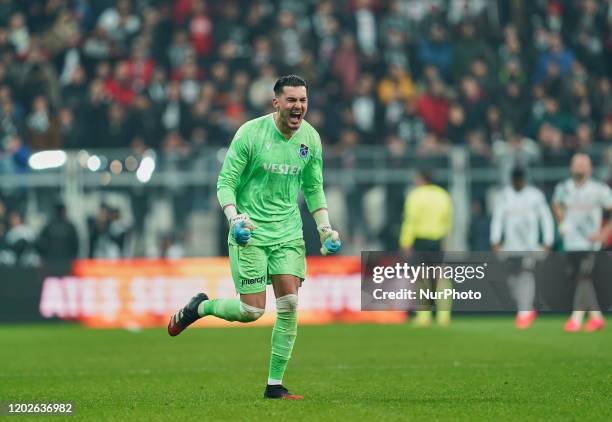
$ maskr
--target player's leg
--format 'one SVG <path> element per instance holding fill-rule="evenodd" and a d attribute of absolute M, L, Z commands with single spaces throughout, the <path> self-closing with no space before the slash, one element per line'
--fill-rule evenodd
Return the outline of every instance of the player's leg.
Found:
<path fill-rule="evenodd" d="M 587 258 L 588 262 L 585 265 L 585 270 L 583 278 L 579 281 L 582 289 L 583 302 L 585 305 L 584 309 L 588 312 L 588 321 L 585 327 L 585 331 L 590 332 L 597 331 L 603 329 L 605 325 L 604 318 L 599 306 L 596 291 L 594 286 L 593 275 L 595 267 L 596 255 L 595 253 L 589 253 Z"/>
<path fill-rule="evenodd" d="M 263 248 L 251 245 L 244 247 L 230 244 L 230 267 L 236 290 L 240 294 L 240 298 L 229 298 L 209 299 L 206 294 L 201 293 L 193 297 L 187 305 L 172 316 L 168 325 L 168 331 L 171 336 L 176 336 L 198 319 L 205 316 L 214 316 L 229 321 L 236 321 L 245 323 L 254 321 L 263 315 L 265 307 L 265 293 L 267 277 L 267 257 Z"/>
<path fill-rule="evenodd" d="M 212 316 L 232 322 L 236 321 L 245 323 L 254 321 L 260 318 L 264 313 L 265 309 L 266 295 L 265 291 L 261 292 L 248 294 L 240 294 L 240 298 L 222 298 L 203 301 L 198 308 L 198 313 L 199 317 Z"/>
<path fill-rule="evenodd" d="M 567 332 L 575 332 L 581 329 L 586 310 L 593 304 L 588 302 L 596 301 L 594 294 L 591 277 L 594 261 L 594 255 L 583 252 L 569 253 L 569 257 L 572 268 L 570 280 L 575 280 L 576 284 L 576 288 L 574 296 L 573 312 L 563 328 Z"/>
<path fill-rule="evenodd" d="M 421 280 L 416 281 L 416 288 L 419 293 L 419 302 L 417 305 L 418 309 L 416 310 L 414 324 L 418 327 L 427 327 L 431 325 L 433 313 L 432 310 L 437 302 L 433 299 L 422 298 L 420 291 L 429 292 L 428 297 L 434 297 L 434 292 L 437 292 L 437 281 L 434 274 L 424 274 Z M 416 267 L 422 265 L 433 268 L 434 264 L 438 263 L 443 260 L 440 242 L 426 239 L 417 238 L 413 245 L 415 252 L 411 258 L 411 265 Z M 443 320 L 451 314 L 443 311 L 441 315 Z"/>
<path fill-rule="evenodd" d="M 527 255 L 516 258 L 517 272 L 513 277 L 513 294 L 517 304 L 517 316 L 515 322 L 517 329 L 526 329 L 530 327 L 535 320 L 537 314 L 534 309 L 535 289 L 536 288 L 534 271 L 535 267 L 535 261 L 532 256 Z"/>
<path fill-rule="evenodd" d="M 597 331 L 603 329 L 605 325 L 604 317 L 600 309 L 600 306 L 598 301 L 594 283 L 593 275 L 595 271 L 597 256 L 595 252 L 589 254 L 590 258 L 590 274 L 586 285 L 585 286 L 585 293 L 589 319 L 585 327 L 585 331 L 590 332 Z"/>
<path fill-rule="evenodd" d="M 298 290 L 305 275 L 305 252 L 303 240 L 292 241 L 275 248 L 270 248 L 269 261 L 269 270 L 276 299 L 277 317 L 272 332 L 271 344 L 272 348 L 267 385 L 264 394 L 264 398 L 302 399 L 301 396 L 291 395 L 282 384 L 284 374 L 291 356 L 297 333 L 297 322 Z"/>
<path fill-rule="evenodd" d="M 597 331 L 603 329 L 605 325 L 604 317 L 600 309 L 592 279 L 589 279 L 582 282 L 584 291 L 585 301 L 588 311 L 588 321 L 585 327 L 585 331 L 590 332 Z"/>
<path fill-rule="evenodd" d="M 444 297 L 443 292 L 448 289 L 452 289 L 453 285 L 451 279 L 441 278 L 436 281 L 436 292 L 440 295 L 436 300 L 435 304 L 436 308 L 436 321 L 438 325 L 445 326 L 449 326 L 451 322 L 452 297 L 446 298 Z"/>
<path fill-rule="evenodd" d="M 200 317 L 211 315 L 228 321 L 251 322 L 256 320 L 264 314 L 266 300 L 267 270 L 267 258 L 265 248 L 251 245 L 244 247 L 230 244 L 229 249 L 230 267 L 236 290 L 240 294 L 240 298 L 223 298 L 208 300 L 201 303 L 198 309 L 198 313 Z"/>
<path fill-rule="evenodd" d="M 519 329 L 526 329 L 530 327 L 535 320 L 537 314 L 534 309 L 535 287 L 535 277 L 533 271 L 529 269 L 526 269 L 516 276 L 515 283 L 515 296 L 517 303 L 518 309 L 516 321 L 516 327 Z"/>
<path fill-rule="evenodd" d="M 415 317 L 414 324 L 418 327 L 430 327 L 432 320 L 432 311 L 434 300 L 423 298 L 422 299 L 421 292 L 429 292 L 430 298 L 435 289 L 434 289 L 432 280 L 425 278 L 421 278 L 415 282 L 416 290 L 418 294 L 417 310 L 415 312 Z"/>

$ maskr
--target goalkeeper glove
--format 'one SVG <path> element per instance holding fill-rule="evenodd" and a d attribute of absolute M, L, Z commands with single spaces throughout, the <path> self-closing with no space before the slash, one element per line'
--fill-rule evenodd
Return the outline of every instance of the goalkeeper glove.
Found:
<path fill-rule="evenodd" d="M 339 252 L 341 248 L 341 242 L 337 231 L 332 230 L 331 226 L 327 225 L 322 225 L 317 227 L 319 233 L 322 246 L 320 250 L 321 254 L 325 256 L 328 255 L 333 255 Z"/>
<path fill-rule="evenodd" d="M 250 220 L 247 214 L 240 214 L 230 219 L 230 232 L 232 237 L 238 245 L 242 246 L 246 246 L 249 241 L 251 237 L 251 232 L 256 228 Z"/>

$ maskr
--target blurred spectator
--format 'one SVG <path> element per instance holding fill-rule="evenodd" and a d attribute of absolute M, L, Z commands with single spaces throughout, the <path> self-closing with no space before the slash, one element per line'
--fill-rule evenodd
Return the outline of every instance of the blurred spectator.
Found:
<path fill-rule="evenodd" d="M 499 108 L 495 105 L 489 105 L 486 111 L 486 119 L 485 126 L 486 138 L 490 144 L 491 143 L 504 138 L 504 130 L 502 118 Z"/>
<path fill-rule="evenodd" d="M 128 248 L 129 237 L 131 233 L 131 224 L 123 218 L 119 208 L 109 207 L 108 210 L 108 218 L 109 222 L 108 227 L 108 234 L 112 240 L 118 247 L 121 257 L 127 257 L 129 256 L 127 248 Z"/>
<path fill-rule="evenodd" d="M 330 2 L 323 2 L 322 7 L 318 7 L 313 21 L 315 33 L 319 36 L 319 40 L 316 53 L 316 57 L 323 69 L 326 69 L 331 61 L 334 53 L 337 49 L 340 37 L 340 24 L 338 20 L 330 11 L 332 6 Z M 254 55 L 254 58 L 257 59 L 258 55 Z"/>
<path fill-rule="evenodd" d="M 52 150 L 62 148 L 62 140 L 60 130 L 59 123 L 55 115 L 51 111 L 47 99 L 43 96 L 37 96 L 33 101 L 31 113 L 27 116 L 26 121 L 27 132 L 30 146 L 35 150 Z"/>
<path fill-rule="evenodd" d="M 490 251 L 490 229 L 491 217 L 486 212 L 486 204 L 482 198 L 477 198 L 472 201 L 471 206 L 471 214 L 470 223 L 468 231 L 468 246 L 470 251 Z"/>
<path fill-rule="evenodd" d="M 130 106 L 135 96 L 135 92 L 130 79 L 130 65 L 126 62 L 118 62 L 115 67 L 113 77 L 105 81 L 105 89 L 111 100 L 117 101 L 120 105 Z"/>
<path fill-rule="evenodd" d="M 8 230 L 5 236 L 6 243 L 14 255 L 16 264 L 27 266 L 36 266 L 40 261 L 35 249 L 35 235 L 33 230 L 25 224 L 22 214 L 17 211 L 10 211 L 8 219 Z"/>
<path fill-rule="evenodd" d="M 577 125 L 574 140 L 574 146 L 575 150 L 585 152 L 589 152 L 594 142 L 593 137 L 593 130 L 591 126 L 588 122 L 582 122 Z"/>
<path fill-rule="evenodd" d="M 187 106 L 181 98 L 180 84 L 178 81 L 174 81 L 168 86 L 167 101 L 161 110 L 161 122 L 164 129 L 168 131 L 180 130 L 186 124 L 187 118 Z"/>
<path fill-rule="evenodd" d="M 14 254 L 6 240 L 6 224 L 4 219 L 0 219 L 0 265 L 15 265 L 15 258 Z M 2 204 L 0 201 L 0 207 Z"/>
<path fill-rule="evenodd" d="M 380 27 L 382 48 L 384 52 L 384 59 L 387 64 L 394 63 L 406 69 L 410 69 L 410 58 L 408 53 L 409 45 L 412 41 L 411 28 L 407 19 L 402 14 L 402 3 L 398 0 L 394 0 L 389 3 L 389 7 L 387 13 L 382 17 Z"/>
<path fill-rule="evenodd" d="M 127 108 L 118 103 L 112 103 L 107 110 L 103 126 L 98 134 L 96 147 L 101 148 L 126 148 L 129 144 L 134 134 L 134 128 Z"/>
<path fill-rule="evenodd" d="M 447 29 L 437 22 L 434 22 L 429 29 L 428 36 L 421 39 L 418 48 L 418 56 L 423 65 L 431 64 L 437 68 L 444 79 L 448 80 L 450 68 L 453 58 L 453 45 L 447 40 Z"/>
<path fill-rule="evenodd" d="M 508 140 L 498 139 L 493 142 L 492 149 L 494 163 L 497 165 L 500 171 L 502 185 L 507 185 L 510 181 L 510 174 L 513 168 L 529 168 L 535 164 L 540 159 L 540 151 L 537 143 L 532 139 L 525 137 L 519 132 L 510 132 L 507 139 Z"/>
<path fill-rule="evenodd" d="M 354 91 L 359 78 L 360 70 L 359 56 L 356 50 L 354 37 L 350 34 L 342 34 L 338 50 L 334 56 L 332 67 L 332 71 L 334 75 L 341 83 L 343 96 L 346 98 L 350 98 Z"/>
<path fill-rule="evenodd" d="M 69 107 L 74 110 L 77 110 L 86 103 L 87 99 L 88 89 L 85 70 L 83 66 L 77 65 L 74 68 L 66 78 L 67 79 L 62 88 L 62 104 L 67 107 Z"/>
<path fill-rule="evenodd" d="M 593 100 L 594 112 L 594 117 L 598 120 L 608 118 L 612 112 L 612 85 L 609 77 L 604 76 L 598 79 L 596 86 Z"/>
<path fill-rule="evenodd" d="M 187 58 L 189 54 L 193 51 L 193 47 L 189 41 L 187 31 L 183 29 L 177 29 L 174 33 L 172 43 L 167 51 L 170 67 L 174 69 L 178 68 Z"/>
<path fill-rule="evenodd" d="M 62 108 L 58 113 L 58 123 L 61 140 L 61 144 L 64 148 L 71 149 L 76 149 L 82 146 L 82 138 L 85 134 L 82 124 L 76 121 L 73 113 L 70 108 Z"/>
<path fill-rule="evenodd" d="M 605 66 L 603 53 L 604 45 L 603 41 L 604 35 L 602 30 L 605 26 L 603 12 L 605 8 L 602 3 L 595 0 L 585 0 L 578 3 L 578 9 L 577 24 L 573 31 L 572 39 L 575 49 L 577 58 L 593 72 L 597 74 L 605 73 Z"/>
<path fill-rule="evenodd" d="M 490 66 L 486 60 L 482 57 L 474 59 L 470 64 L 470 76 L 472 76 L 482 90 L 485 97 L 492 98 L 496 96 L 498 92 L 498 85 L 493 74 L 490 71 Z"/>
<path fill-rule="evenodd" d="M 156 112 L 152 103 L 148 96 L 144 95 L 138 95 L 135 97 L 131 119 L 131 123 L 133 128 L 130 134 L 132 138 L 139 135 L 146 139 L 149 145 L 156 148 L 159 144 L 159 120 L 156 115 Z"/>
<path fill-rule="evenodd" d="M 10 98 L 10 89 L 4 87 L 0 89 L 0 139 L 4 140 L 8 137 L 15 136 L 22 130 L 23 120 L 23 115 L 22 111 L 14 101 Z"/>
<path fill-rule="evenodd" d="M 504 68 L 511 63 L 515 63 L 512 65 L 518 77 L 520 71 L 522 70 L 531 68 L 533 60 L 532 54 L 528 48 L 524 48 L 516 25 L 510 24 L 503 29 L 503 41 L 498 49 L 499 68 Z M 515 80 L 513 81 L 522 83 L 525 81 L 519 80 Z"/>
<path fill-rule="evenodd" d="M 559 102 L 556 98 L 550 96 L 543 98 L 544 112 L 540 117 L 533 118 L 530 127 L 531 132 L 536 134 L 539 141 L 546 143 L 548 138 L 545 132 L 549 128 L 560 132 L 561 135 L 573 132 L 575 123 L 572 117 L 561 110 Z"/>
<path fill-rule="evenodd" d="M 17 174 L 24 173 L 29 171 L 28 160 L 31 154 L 31 150 L 27 145 L 23 143 L 22 138 L 17 135 L 13 135 L 5 138 L 0 146 L 0 174 Z"/>
<path fill-rule="evenodd" d="M 561 36 L 558 32 L 549 32 L 548 42 L 549 46 L 547 50 L 541 53 L 535 66 L 533 77 L 534 83 L 539 83 L 543 81 L 552 69 L 557 69 L 558 75 L 561 77 L 565 76 L 570 70 L 575 58 L 573 52 L 566 48 L 563 43 Z"/>
<path fill-rule="evenodd" d="M 421 160 L 427 158 L 434 158 L 441 157 L 448 153 L 449 146 L 432 132 L 427 132 L 420 143 L 417 147 L 416 153 L 417 157 Z M 431 163 L 435 163 L 435 161 L 430 161 Z M 436 164 L 432 164 L 432 168 L 433 166 Z"/>
<path fill-rule="evenodd" d="M 37 245 L 38 250 L 42 259 L 49 263 L 57 263 L 70 261 L 77 258 L 79 249 L 79 241 L 76 227 L 68 220 L 66 208 L 63 204 L 57 204 L 52 217 L 45 225 L 38 236 Z"/>
<path fill-rule="evenodd" d="M 505 88 L 500 100 L 500 110 L 504 119 L 504 122 L 510 127 L 516 130 L 519 130 L 526 127 L 529 117 L 529 100 L 520 84 L 516 82 L 510 82 L 503 88 Z"/>
<path fill-rule="evenodd" d="M 83 54 L 88 61 L 94 61 L 110 59 L 115 53 L 115 49 L 109 38 L 101 27 L 97 27 L 86 39 L 83 45 Z"/>
<path fill-rule="evenodd" d="M 478 35 L 476 29 L 476 24 L 472 21 L 463 21 L 460 26 L 459 31 L 459 39 L 455 43 L 455 47 L 453 55 L 453 78 L 460 78 L 464 76 L 470 71 L 470 67 L 473 61 L 477 59 L 482 59 L 486 66 L 491 66 L 494 62 L 493 52 L 483 37 Z"/>
<path fill-rule="evenodd" d="M 377 23 L 373 8 L 374 8 L 374 0 L 353 0 L 353 12 L 354 26 L 356 35 L 357 43 L 361 52 L 366 56 L 374 56 L 377 49 Z"/>
<path fill-rule="evenodd" d="M 206 4 L 204 0 L 193 0 L 191 3 L 191 14 L 188 26 L 190 35 L 190 39 L 195 50 L 198 56 L 202 58 L 211 54 L 213 47 L 213 33 L 214 25 L 206 10 Z"/>
<path fill-rule="evenodd" d="M 404 102 L 413 100 L 416 93 L 414 83 L 404 67 L 397 63 L 393 63 L 388 66 L 388 71 L 381 79 L 378 85 L 378 96 L 379 100 L 383 105 L 388 106 L 393 103 L 398 102 Z"/>
<path fill-rule="evenodd" d="M 26 59 L 20 69 L 18 77 L 20 82 L 20 100 L 29 105 L 37 96 L 43 96 L 55 107 L 60 101 L 60 88 L 58 75 L 53 65 L 46 60 L 45 54 L 38 44 L 33 43 L 32 47 L 28 50 Z"/>
<path fill-rule="evenodd" d="M 125 239 L 121 237 L 124 233 L 121 224 L 118 224 L 118 218 L 117 210 L 105 204 L 102 204 L 94 217 L 88 219 L 89 247 L 89 258 L 112 259 L 120 259 L 123 255 L 122 247 Z M 115 224 L 115 228 L 111 230 L 111 224 Z"/>
<path fill-rule="evenodd" d="M 405 16 L 411 30 L 412 35 L 416 34 L 433 12 L 438 12 L 442 10 L 444 6 L 445 0 L 430 0 L 426 1 L 420 0 L 403 0 L 401 3 L 401 10 L 403 15 Z"/>
<path fill-rule="evenodd" d="M 417 100 L 416 105 L 417 113 L 423 120 L 427 128 L 439 136 L 445 136 L 448 124 L 449 110 L 449 102 L 444 93 L 444 86 L 441 80 L 433 80 L 429 85 L 426 93 L 422 94 Z"/>
<path fill-rule="evenodd" d="M 256 113 L 261 114 L 265 109 L 269 108 L 272 96 L 272 89 L 277 78 L 275 68 L 271 65 L 265 65 L 260 69 L 258 77 L 253 80 L 249 88 L 248 95 L 248 99 L 250 104 Z"/>
<path fill-rule="evenodd" d="M 465 111 L 461 104 L 455 102 L 450 105 L 449 114 L 449 123 L 447 131 L 447 139 L 454 145 L 462 145 L 466 143 L 465 134 L 467 129 L 466 126 L 466 122 Z"/>
<path fill-rule="evenodd" d="M 609 114 L 602 122 L 599 131 L 599 141 L 605 144 L 609 146 L 612 142 L 612 114 Z"/>
<path fill-rule="evenodd" d="M 118 44 L 122 49 L 126 49 L 127 43 L 139 30 L 141 26 L 141 20 L 139 16 L 132 11 L 131 0 L 116 0 L 116 7 L 111 7 L 105 10 L 98 19 L 98 25 L 104 32 L 104 34 Z"/>
<path fill-rule="evenodd" d="M 156 67 L 153 71 L 150 84 L 146 93 L 155 104 L 159 104 L 163 102 L 167 99 L 167 74 L 162 68 Z"/>
<path fill-rule="evenodd" d="M 146 42 L 142 39 L 139 41 L 134 43 L 133 45 L 131 57 L 126 62 L 127 72 L 127 77 L 130 81 L 132 86 L 136 92 L 142 92 L 150 83 L 155 66 L 155 62 L 149 55 L 147 49 Z"/>
<path fill-rule="evenodd" d="M 201 72 L 196 63 L 194 58 L 191 57 L 186 60 L 180 68 L 176 69 L 172 76 L 173 79 L 179 81 L 181 99 L 188 104 L 192 104 L 196 99 L 200 93 L 202 76 Z"/>
<path fill-rule="evenodd" d="M 377 104 L 374 91 L 375 87 L 375 80 L 372 74 L 363 74 L 360 79 L 356 90 L 356 94 L 352 102 L 352 110 L 355 121 L 355 125 L 365 138 L 369 139 L 374 135 L 376 128 L 377 121 L 376 117 L 377 113 Z"/>
<path fill-rule="evenodd" d="M 465 113 L 465 124 L 468 129 L 474 129 L 484 127 L 486 119 L 486 113 L 488 102 L 485 94 L 474 78 L 470 76 L 466 76 L 461 81 L 461 103 Z"/>
<path fill-rule="evenodd" d="M 396 250 L 399 243 L 399 237 L 401 225 L 406 185 L 406 182 L 393 182 L 385 185 L 385 191 L 384 224 L 379 235 L 384 250 L 390 251 Z M 406 167 L 408 154 L 407 143 L 397 135 L 392 133 L 386 138 L 385 143 L 388 156 L 387 165 L 393 169 L 402 169 Z"/>
<path fill-rule="evenodd" d="M 466 139 L 468 148 L 471 158 L 471 164 L 476 167 L 481 166 L 487 166 L 491 155 L 491 150 L 490 145 L 485 138 L 485 135 L 482 129 L 471 129 L 466 134 Z"/>
<path fill-rule="evenodd" d="M 30 34 L 26 24 L 25 16 L 21 13 L 16 13 L 10 17 L 9 26 L 9 40 L 18 56 L 25 56 L 30 45 Z"/>
<path fill-rule="evenodd" d="M 415 101 L 409 101 L 404 104 L 404 109 L 398 120 L 396 130 L 398 135 L 412 151 L 416 149 L 416 147 L 421 141 L 425 135 L 426 130 L 422 119 L 417 115 Z"/>
<path fill-rule="evenodd" d="M 69 9 L 65 8 L 59 11 L 53 24 L 45 34 L 43 40 L 43 45 L 46 51 L 53 55 L 64 52 L 66 50 L 71 50 L 78 45 L 79 37 L 79 25 L 74 12 Z M 76 54 L 77 58 L 72 60 L 78 60 L 78 49 L 74 49 L 70 54 Z M 71 77 L 68 73 L 67 78 Z"/>
<path fill-rule="evenodd" d="M 160 241 L 160 258 L 173 260 L 183 258 L 185 255 L 185 248 L 180 235 L 174 233 L 163 235 Z"/>
<path fill-rule="evenodd" d="M 486 0 L 450 0 L 448 8 L 448 19 L 450 23 L 457 24 L 464 20 L 472 19 L 472 20 L 477 18 L 484 13 L 489 2 Z"/>
<path fill-rule="evenodd" d="M 306 35 L 298 25 L 295 14 L 289 10 L 282 10 L 278 15 L 278 27 L 274 32 L 273 41 L 274 51 L 278 52 L 279 63 L 285 68 L 287 73 L 300 62 L 303 51 L 305 45 Z"/>

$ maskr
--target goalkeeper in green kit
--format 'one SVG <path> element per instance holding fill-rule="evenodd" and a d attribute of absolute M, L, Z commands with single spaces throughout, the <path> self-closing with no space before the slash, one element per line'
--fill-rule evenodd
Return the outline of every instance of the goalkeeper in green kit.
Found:
<path fill-rule="evenodd" d="M 257 320 L 263 315 L 266 303 L 266 285 L 272 284 L 276 300 L 277 317 L 272 333 L 272 348 L 267 385 L 264 394 L 264 398 L 299 399 L 304 397 L 290 394 L 282 384 L 283 376 L 291 355 L 297 331 L 298 290 L 305 276 L 305 249 L 297 195 L 302 190 L 309 210 L 316 222 L 321 241 L 321 254 L 326 255 L 338 253 L 341 245 L 338 233 L 331 228 L 323 189 L 321 140 L 317 132 L 304 118 L 308 108 L 307 83 L 299 76 L 289 75 L 278 79 L 274 87 L 273 106 L 276 112 L 247 122 L 238 129 L 226 155 L 217 183 L 217 193 L 220 204 L 229 223 L 229 252 L 231 272 L 240 299 L 210 299 L 203 292 L 197 295 L 183 308 L 171 317 L 168 327 L 169 334 L 174 337 L 199 318 L 212 316 L 226 320 L 246 323 Z"/>

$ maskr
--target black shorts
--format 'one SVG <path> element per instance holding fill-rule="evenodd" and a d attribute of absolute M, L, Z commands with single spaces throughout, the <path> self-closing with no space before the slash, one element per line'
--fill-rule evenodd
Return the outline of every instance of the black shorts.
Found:
<path fill-rule="evenodd" d="M 441 252 L 441 240 L 434 240 L 430 239 L 416 238 L 413 245 L 413 250 L 420 252 Z"/>

